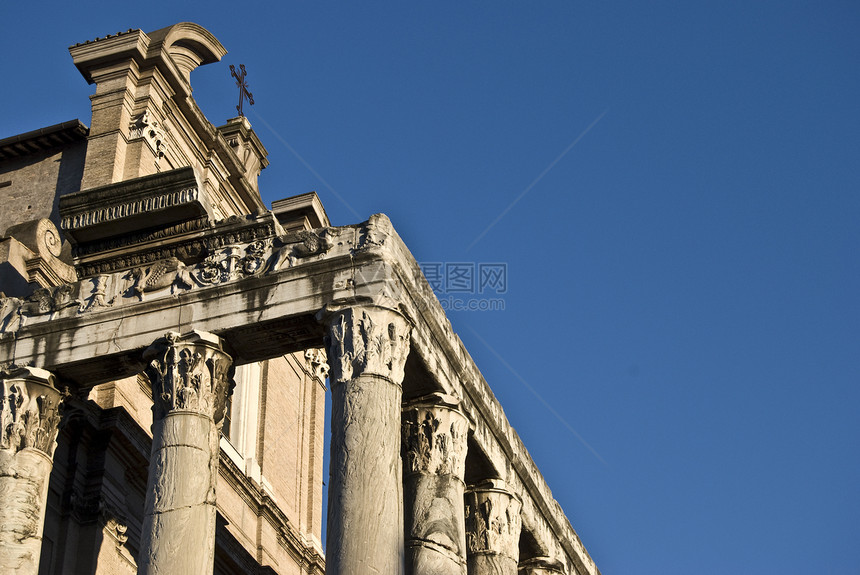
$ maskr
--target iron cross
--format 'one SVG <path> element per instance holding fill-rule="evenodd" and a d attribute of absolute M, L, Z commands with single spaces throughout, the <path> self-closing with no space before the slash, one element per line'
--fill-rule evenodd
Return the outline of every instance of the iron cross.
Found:
<path fill-rule="evenodd" d="M 243 109 L 243 102 L 245 97 L 247 97 L 250 105 L 254 104 L 253 94 L 248 89 L 248 85 L 245 80 L 247 74 L 244 65 L 240 63 L 240 73 L 237 73 L 234 65 L 230 65 L 231 74 L 236 80 L 237 85 L 239 88 L 239 104 L 236 106 L 239 116 L 244 116 Z"/>

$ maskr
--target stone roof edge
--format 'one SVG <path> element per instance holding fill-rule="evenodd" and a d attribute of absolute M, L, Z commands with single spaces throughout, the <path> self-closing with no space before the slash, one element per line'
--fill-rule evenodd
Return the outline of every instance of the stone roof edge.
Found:
<path fill-rule="evenodd" d="M 24 154 L 14 151 L 14 147 L 23 147 L 31 149 L 31 153 L 49 149 L 78 140 L 85 141 L 90 129 L 78 119 L 74 119 L 20 134 L 0 139 L 0 159 L 4 156 L 4 148 L 12 148 L 13 153 L 8 156 L 19 156 Z"/>

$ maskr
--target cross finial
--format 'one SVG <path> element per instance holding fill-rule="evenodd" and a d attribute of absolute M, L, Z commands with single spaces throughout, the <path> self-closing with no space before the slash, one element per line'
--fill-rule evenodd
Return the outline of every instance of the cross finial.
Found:
<path fill-rule="evenodd" d="M 244 116 L 243 107 L 244 98 L 247 97 L 250 105 L 254 104 L 253 94 L 248 89 L 248 85 L 245 80 L 246 74 L 245 66 L 240 63 L 240 72 L 238 73 L 233 65 L 230 65 L 231 74 L 236 80 L 237 85 L 239 89 L 239 104 L 236 106 L 239 116 Z"/>

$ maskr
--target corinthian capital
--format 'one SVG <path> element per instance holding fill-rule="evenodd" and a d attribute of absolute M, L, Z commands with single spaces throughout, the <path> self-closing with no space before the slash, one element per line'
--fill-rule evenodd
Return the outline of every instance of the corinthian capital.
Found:
<path fill-rule="evenodd" d="M 52 458 L 60 419 L 59 408 L 64 396 L 55 388 L 55 377 L 48 371 L 32 367 L 10 367 L 0 371 L 0 382 L 2 382 L 2 406 L 0 406 L 0 448 L 17 452 L 26 448 L 34 448 Z"/>
<path fill-rule="evenodd" d="M 566 575 L 566 571 L 563 564 L 560 560 L 547 557 L 537 557 L 520 562 L 519 566 L 518 575 Z"/>
<path fill-rule="evenodd" d="M 188 411 L 211 417 L 216 424 L 220 424 L 224 415 L 227 399 L 234 385 L 232 358 L 224 351 L 221 339 L 209 332 L 194 331 L 181 335 L 173 331 L 157 340 L 144 352 L 144 360 L 148 362 L 146 373 L 151 381 L 156 420 L 161 419 L 171 412 Z"/>
<path fill-rule="evenodd" d="M 459 410 L 459 401 L 454 397 L 442 394 L 436 394 L 411 401 L 403 407 L 402 424 L 402 446 L 404 457 L 404 474 L 416 473 L 440 475 L 451 475 L 462 480 L 464 475 L 469 424 L 466 418 Z"/>
<path fill-rule="evenodd" d="M 517 562 L 519 553 L 519 542 L 521 527 L 521 502 L 508 488 L 504 482 L 497 480 L 490 480 L 479 485 L 473 486 L 467 490 L 465 497 L 467 544 L 470 553 L 487 553 L 503 555 Z"/>
<path fill-rule="evenodd" d="M 327 332 L 326 341 L 331 369 L 329 379 L 333 382 L 342 382 L 364 375 L 376 375 L 398 384 L 403 381 L 405 361 L 409 351 L 411 326 L 407 319 L 399 313 L 390 309 L 373 306 L 357 306 L 340 310 L 325 317 Z"/>

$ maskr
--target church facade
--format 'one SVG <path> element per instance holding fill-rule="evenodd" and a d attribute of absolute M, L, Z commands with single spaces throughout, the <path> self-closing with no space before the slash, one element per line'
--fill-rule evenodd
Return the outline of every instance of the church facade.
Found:
<path fill-rule="evenodd" d="M 242 114 L 217 127 L 207 120 L 191 97 L 191 74 L 198 66 L 218 62 L 227 51 L 210 32 L 195 24 L 181 23 L 151 33 L 131 30 L 71 46 L 74 65 L 94 88 L 90 126 L 75 120 L 0 140 L 0 378 L 0 494 L 0 573 L 187 574 L 599 574 L 597 569 L 447 318 L 425 277 L 386 216 L 378 214 L 352 226 L 332 227 L 316 194 L 310 193 L 263 205 L 256 179 L 268 163 L 266 149 Z M 324 425 L 331 427 L 329 477 L 323 477 Z M 323 488 L 328 489 L 327 528 L 322 544 Z M 325 393 L 332 392 L 330 422 L 325 417 Z"/>

